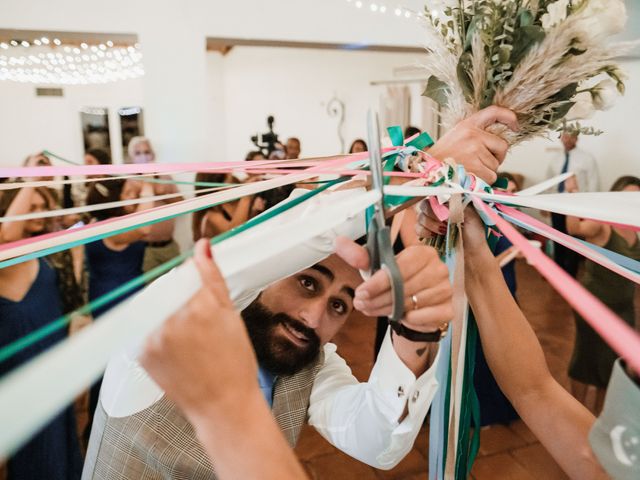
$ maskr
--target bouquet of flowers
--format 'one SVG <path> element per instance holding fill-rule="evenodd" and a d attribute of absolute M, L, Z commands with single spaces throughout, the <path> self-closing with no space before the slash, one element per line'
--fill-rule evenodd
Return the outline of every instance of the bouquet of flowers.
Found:
<path fill-rule="evenodd" d="M 522 129 L 517 134 L 497 125 L 491 128 L 512 145 L 550 131 L 570 128 L 579 133 L 597 134 L 596 130 L 572 122 L 590 117 L 595 110 L 605 110 L 611 107 L 617 95 L 624 93 L 624 75 L 614 60 L 629 53 L 636 42 L 608 42 L 610 37 L 622 31 L 628 18 L 623 0 L 428 0 L 425 11 L 429 54 L 425 67 L 430 75 L 424 95 L 436 101 L 441 106 L 443 126 L 448 128 L 476 111 L 493 104 L 513 110 L 517 115 Z"/>

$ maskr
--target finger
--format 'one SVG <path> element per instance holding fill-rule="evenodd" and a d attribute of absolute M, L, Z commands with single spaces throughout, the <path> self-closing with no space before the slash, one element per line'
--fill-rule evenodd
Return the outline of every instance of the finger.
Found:
<path fill-rule="evenodd" d="M 479 133 L 482 142 L 486 148 L 490 151 L 494 158 L 494 160 L 497 164 L 486 165 L 496 171 L 498 167 L 504 160 L 508 151 L 509 145 L 507 141 L 496 135 L 494 135 L 488 132 L 483 131 Z"/>
<path fill-rule="evenodd" d="M 424 282 L 420 281 L 405 285 L 404 311 L 407 312 L 416 309 L 416 305 L 420 308 L 430 305 L 442 303 L 452 297 L 452 293 L 450 285 L 448 281 L 442 281 L 428 287 L 424 287 Z M 390 293 L 388 294 L 379 296 L 373 299 L 365 301 L 358 301 L 357 309 L 367 315 L 373 316 L 374 312 L 382 311 L 384 316 L 391 314 L 392 299 Z M 415 294 L 416 303 L 411 298 Z"/>
<path fill-rule="evenodd" d="M 520 130 L 516 114 L 511 110 L 493 105 L 484 109 L 469 117 L 470 122 L 477 127 L 483 130 L 497 122 L 505 125 L 515 132 Z"/>
<path fill-rule="evenodd" d="M 196 244 L 194 250 L 194 260 L 202 281 L 203 287 L 213 293 L 220 305 L 227 306 L 231 305 L 231 302 L 225 280 L 215 262 L 212 256 L 211 248 L 207 239 L 200 239 Z"/>
<path fill-rule="evenodd" d="M 422 212 L 418 217 L 418 225 L 424 229 L 435 234 L 445 234 L 446 232 L 447 225 L 445 222 L 441 222 L 434 217 L 424 215 Z"/>
<path fill-rule="evenodd" d="M 450 301 L 441 304 L 425 307 L 418 310 L 414 310 L 407 312 L 403 321 L 409 328 L 419 329 L 423 331 L 434 331 L 440 327 L 443 323 L 450 323 L 453 318 L 453 307 Z"/>
<path fill-rule="evenodd" d="M 396 257 L 397 266 L 401 273 L 403 282 L 407 282 L 413 277 L 423 268 L 428 266 L 430 256 L 433 255 L 428 247 L 420 246 L 413 246 L 405 249 Z M 384 269 L 380 269 L 373 276 L 358 287 L 355 292 L 357 300 L 365 301 L 370 300 L 382 295 L 390 296 L 391 292 L 390 280 L 388 272 Z"/>
<path fill-rule="evenodd" d="M 495 170 L 484 165 L 487 164 L 491 164 L 493 156 L 488 150 L 484 150 L 479 154 L 481 161 L 484 164 L 480 166 L 473 173 L 477 176 L 483 180 L 489 185 L 492 185 L 497 179 L 497 174 Z"/>
<path fill-rule="evenodd" d="M 354 305 L 360 301 L 367 301 L 383 294 L 391 295 L 390 279 L 389 275 L 385 269 L 379 269 L 373 276 L 356 288 L 354 301 Z"/>
<path fill-rule="evenodd" d="M 370 263 L 368 251 L 364 247 L 359 245 L 346 237 L 337 237 L 335 243 L 335 253 L 348 264 L 353 267 L 360 270 L 368 270 Z"/>

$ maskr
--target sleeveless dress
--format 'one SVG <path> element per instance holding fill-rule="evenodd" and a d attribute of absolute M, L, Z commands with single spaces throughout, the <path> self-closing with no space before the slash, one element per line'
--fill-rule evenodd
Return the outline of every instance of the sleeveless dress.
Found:
<path fill-rule="evenodd" d="M 498 385 L 489 367 L 482 348 L 481 340 L 478 336 L 476 348 L 476 356 L 474 374 L 474 384 L 480 407 L 480 426 L 484 426 L 496 424 L 508 424 L 518 418 L 518 414 Z M 517 300 L 516 295 L 517 287 L 515 267 L 515 260 L 502 267 L 503 277 L 512 296 Z M 494 255 L 497 256 L 510 248 L 513 244 L 503 235 L 495 244 Z"/>
<path fill-rule="evenodd" d="M 576 341 L 569 369 L 569 376 L 575 380 L 602 388 L 606 388 L 609 382 L 614 362 L 618 356 L 587 323 L 578 313 L 574 312 L 576 324 Z M 586 260 L 583 274 L 580 279 L 582 285 L 628 324 L 633 327 L 635 322 L 634 293 L 636 287 L 633 282 L 591 261 Z M 612 229 L 609 240 L 604 248 L 636 260 L 640 260 L 640 242 L 637 238 L 635 242 L 631 247 L 627 241 Z"/>
<path fill-rule="evenodd" d="M 27 480 L 36 479 L 67 480 L 80 478 L 82 467 L 82 461 L 76 429 L 76 423 L 72 404 L 66 408 L 7 461 L 8 480 Z M 35 280 L 22 300 L 16 302 L 0 296 L 0 347 L 9 344 L 43 326 L 50 323 L 62 315 L 62 309 L 56 274 L 44 259 L 38 259 L 39 269 Z M 46 337 L 0 364 L 0 377 L 66 338 L 66 330 L 60 330 Z"/>
<path fill-rule="evenodd" d="M 107 247 L 102 239 L 85 245 L 85 252 L 87 267 L 89 275 L 89 300 L 92 302 L 128 282 L 142 275 L 142 268 L 146 244 L 142 241 L 133 242 L 121 251 L 116 251 Z M 94 413 L 97 407 L 102 377 L 91 386 L 89 398 L 89 416 L 87 426 L 84 433 L 84 440 L 88 442 L 92 425 Z M 120 297 L 111 301 L 104 305 L 93 310 L 93 317 L 98 320 L 101 315 L 136 293 L 144 286 L 140 286 Z"/>

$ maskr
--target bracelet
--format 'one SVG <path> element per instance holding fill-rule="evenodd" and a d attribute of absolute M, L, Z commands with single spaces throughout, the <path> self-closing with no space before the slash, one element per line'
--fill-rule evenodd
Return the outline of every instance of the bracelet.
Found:
<path fill-rule="evenodd" d="M 438 342 L 444 338 L 448 330 L 448 323 L 443 323 L 438 330 L 431 332 L 421 332 L 409 328 L 400 322 L 395 322 L 389 321 L 392 330 L 398 335 L 415 342 Z"/>

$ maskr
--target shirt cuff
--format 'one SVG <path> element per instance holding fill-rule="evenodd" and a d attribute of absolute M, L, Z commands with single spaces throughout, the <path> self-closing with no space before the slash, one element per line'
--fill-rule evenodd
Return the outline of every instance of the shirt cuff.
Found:
<path fill-rule="evenodd" d="M 439 353 L 433 363 L 418 379 L 411 370 L 402 361 L 395 350 L 391 341 L 390 328 L 388 328 L 376 362 L 372 370 L 369 383 L 377 386 L 377 390 L 383 395 L 386 400 L 398 410 L 398 416 L 400 416 L 408 402 L 410 416 L 418 403 L 422 404 L 421 399 L 427 400 L 432 398 L 431 392 L 439 386 L 435 376 Z"/>

